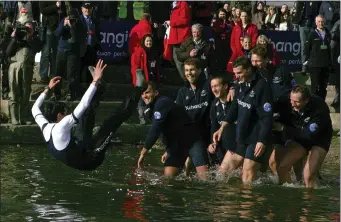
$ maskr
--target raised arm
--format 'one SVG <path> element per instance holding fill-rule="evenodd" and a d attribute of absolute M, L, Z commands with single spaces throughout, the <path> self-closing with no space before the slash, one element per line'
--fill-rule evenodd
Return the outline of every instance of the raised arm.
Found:
<path fill-rule="evenodd" d="M 48 123 L 48 121 L 43 115 L 40 109 L 41 105 L 42 105 L 44 100 L 46 97 L 49 90 L 51 89 L 60 82 L 61 77 L 59 76 L 58 76 L 51 79 L 49 84 L 41 94 L 35 102 L 31 110 L 31 111 L 36 123 L 39 125 L 40 129 L 42 129 L 42 126 L 46 123 Z"/>

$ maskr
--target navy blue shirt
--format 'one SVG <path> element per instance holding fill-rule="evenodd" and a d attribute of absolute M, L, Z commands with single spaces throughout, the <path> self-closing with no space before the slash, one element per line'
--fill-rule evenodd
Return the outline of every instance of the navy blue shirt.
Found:
<path fill-rule="evenodd" d="M 270 86 L 264 78 L 258 73 L 252 73 L 253 78 L 252 78 L 251 82 L 247 83 L 238 84 L 235 89 L 235 97 L 227 115 L 226 114 L 225 121 L 231 124 L 237 121 L 237 142 L 240 144 L 250 144 L 260 142 L 265 144 L 269 142 L 272 129 L 272 120 L 273 116 L 272 103 L 272 94 Z"/>

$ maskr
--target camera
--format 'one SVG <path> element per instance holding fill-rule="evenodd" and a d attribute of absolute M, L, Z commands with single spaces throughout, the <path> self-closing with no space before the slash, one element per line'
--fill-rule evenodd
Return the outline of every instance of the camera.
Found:
<path fill-rule="evenodd" d="M 79 19 L 80 16 L 77 10 L 78 9 L 73 9 L 70 11 L 69 18 L 70 23 L 73 27 L 74 23 L 75 25 Z"/>
<path fill-rule="evenodd" d="M 27 27 L 24 25 L 20 23 L 16 23 L 15 28 L 15 34 L 17 39 L 20 40 L 27 40 L 28 34 L 28 27 Z"/>

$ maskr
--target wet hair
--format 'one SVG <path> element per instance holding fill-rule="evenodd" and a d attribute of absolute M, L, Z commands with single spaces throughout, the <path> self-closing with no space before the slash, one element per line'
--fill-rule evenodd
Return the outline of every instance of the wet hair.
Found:
<path fill-rule="evenodd" d="M 245 56 L 240 56 L 242 57 L 239 57 L 234 61 L 232 67 L 233 65 L 233 69 L 234 68 L 241 66 L 244 69 L 248 69 L 252 67 L 251 61 Z"/>
<path fill-rule="evenodd" d="M 159 89 L 158 83 L 157 85 L 154 81 L 150 81 L 148 82 L 144 82 L 142 86 L 142 92 L 146 91 L 150 85 L 150 88 L 154 91 L 158 91 Z"/>
<path fill-rule="evenodd" d="M 268 59 L 267 49 L 263 46 L 261 45 L 259 45 L 257 46 L 251 50 L 251 54 L 254 54 L 260 57 L 265 60 L 266 59 Z"/>
<path fill-rule="evenodd" d="M 311 96 L 311 94 L 308 87 L 301 85 L 296 85 L 296 86 L 292 88 L 291 93 L 301 93 L 302 96 L 302 100 L 306 100 L 310 98 Z"/>
<path fill-rule="evenodd" d="M 67 108 L 65 104 L 66 103 L 60 102 L 54 102 L 52 103 L 46 103 L 45 111 L 46 113 L 45 115 L 47 120 L 50 122 L 55 122 L 57 121 L 57 117 L 58 113 L 65 114 L 67 112 Z"/>
<path fill-rule="evenodd" d="M 200 63 L 199 59 L 195 58 L 189 58 L 185 60 L 184 65 L 192 65 L 196 67 L 198 70 L 200 67 Z"/>

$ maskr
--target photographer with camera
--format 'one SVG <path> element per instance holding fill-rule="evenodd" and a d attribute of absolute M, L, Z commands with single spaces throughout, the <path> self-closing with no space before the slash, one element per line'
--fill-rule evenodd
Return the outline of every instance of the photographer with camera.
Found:
<path fill-rule="evenodd" d="M 33 23 L 27 21 L 24 25 L 17 23 L 14 30 L 11 35 L 12 38 L 6 50 L 6 54 L 10 59 L 10 63 L 8 71 L 9 85 L 9 103 L 11 122 L 14 125 L 28 125 L 32 123 L 28 119 L 29 117 L 28 106 L 31 90 L 31 85 L 33 76 L 34 62 L 35 54 L 41 50 L 41 42 L 34 30 Z"/>
<path fill-rule="evenodd" d="M 59 42 L 58 43 L 57 53 L 56 60 L 56 74 L 61 75 L 67 74 L 61 77 L 66 77 L 67 81 L 67 89 L 68 91 L 65 99 L 68 101 L 75 100 L 79 94 L 78 92 L 80 79 L 80 58 L 84 56 L 87 44 L 88 31 L 86 27 L 81 20 L 80 14 L 76 8 L 70 9 L 69 16 L 62 19 L 55 33 Z M 55 88 L 54 95 L 54 100 L 61 100 L 61 84 Z"/>

